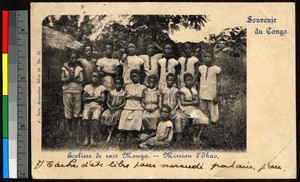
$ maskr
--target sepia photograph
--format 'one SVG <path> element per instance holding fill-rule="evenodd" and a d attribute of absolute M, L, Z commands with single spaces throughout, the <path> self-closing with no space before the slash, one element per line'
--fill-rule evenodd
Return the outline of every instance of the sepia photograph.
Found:
<path fill-rule="evenodd" d="M 199 149 L 229 151 L 246 151 L 246 144 L 247 123 L 246 116 L 246 55 L 246 28 L 241 26 L 224 27 L 210 32 L 208 28 L 218 23 L 209 15 L 52 15 L 48 15 L 42 23 L 42 148 L 46 150 L 77 149 L 86 150 L 92 149 L 143 150 L 195 150 Z"/>
<path fill-rule="evenodd" d="M 37 179 L 255 179 L 296 178 L 296 154 L 295 49 L 295 7 L 293 3 L 248 3 L 162 2 L 105 2 L 39 3 L 31 3 L 30 15 L 31 73 L 31 154 L 32 178 Z"/>

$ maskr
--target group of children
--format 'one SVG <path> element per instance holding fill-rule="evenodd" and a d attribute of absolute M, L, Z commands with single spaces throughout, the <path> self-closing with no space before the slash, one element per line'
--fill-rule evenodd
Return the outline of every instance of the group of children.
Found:
<path fill-rule="evenodd" d="M 187 128 L 192 128 L 191 133 L 185 133 L 185 135 L 190 135 L 191 139 L 194 144 L 204 145 L 200 138 L 202 132 L 205 126 L 211 122 L 216 123 L 219 117 L 218 103 L 221 84 L 220 83 L 220 74 L 221 70 L 218 66 L 214 65 L 214 56 L 212 51 L 206 51 L 202 58 L 204 63 L 202 66 L 196 57 L 192 56 L 192 44 L 188 42 L 184 44 L 184 51 L 185 55 L 177 60 L 173 57 L 171 44 L 166 44 L 163 50 L 163 54 L 154 54 L 154 49 L 156 45 L 152 44 L 147 45 L 147 55 L 136 55 L 136 47 L 134 43 L 128 43 L 126 52 L 121 55 L 118 59 L 113 58 L 113 46 L 108 43 L 105 47 L 105 57 L 98 60 L 92 58 L 93 47 L 89 45 L 85 47 L 85 59 L 77 59 L 77 52 L 70 52 L 70 60 L 63 65 L 62 70 L 64 112 L 70 132 L 76 132 L 81 113 L 82 119 L 81 123 L 83 130 L 84 139 L 83 145 L 96 145 L 95 136 L 98 131 L 99 126 L 104 125 L 109 126 L 109 132 L 106 142 L 110 143 L 113 132 L 116 128 L 121 131 L 123 138 L 127 141 L 133 141 L 140 142 L 140 147 L 145 148 L 156 146 L 165 146 L 169 144 L 171 140 L 180 141 Z"/>

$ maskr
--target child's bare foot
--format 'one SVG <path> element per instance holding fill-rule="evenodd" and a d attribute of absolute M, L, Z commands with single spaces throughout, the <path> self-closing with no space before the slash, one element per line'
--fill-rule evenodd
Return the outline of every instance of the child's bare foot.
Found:
<path fill-rule="evenodd" d="M 192 139 L 193 144 L 198 144 L 199 140 L 198 138 L 194 136 Z"/>
<path fill-rule="evenodd" d="M 193 144 L 197 146 L 202 146 L 206 144 L 197 137 L 193 137 L 192 140 Z"/>
<path fill-rule="evenodd" d="M 205 142 L 204 142 L 200 139 L 198 138 L 199 145 L 201 146 L 205 146 L 206 145 Z"/>
<path fill-rule="evenodd" d="M 146 150 L 150 150 L 148 146 L 144 143 L 141 143 L 139 146 L 140 148 Z"/>
<path fill-rule="evenodd" d="M 86 146 L 88 145 L 89 141 L 87 137 L 86 137 L 84 142 L 83 145 Z"/>
<path fill-rule="evenodd" d="M 106 144 L 110 143 L 111 139 L 112 138 L 108 137 L 105 142 Z"/>
<path fill-rule="evenodd" d="M 91 140 L 91 146 L 93 146 L 97 145 L 97 144 L 94 139 L 92 135 Z"/>

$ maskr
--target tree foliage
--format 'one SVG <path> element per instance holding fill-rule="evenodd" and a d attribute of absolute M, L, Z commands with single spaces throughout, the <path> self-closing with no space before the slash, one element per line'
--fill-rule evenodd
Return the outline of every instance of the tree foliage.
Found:
<path fill-rule="evenodd" d="M 212 34 L 207 38 L 206 39 L 208 44 L 212 47 L 213 47 L 216 52 L 220 51 L 229 53 L 232 57 L 236 58 L 240 58 L 240 53 L 246 53 L 246 29 L 243 27 L 237 27 L 233 28 L 228 28 L 224 29 L 219 35 Z"/>
<path fill-rule="evenodd" d="M 124 25 L 119 23 L 115 21 L 107 25 L 103 30 L 102 34 L 97 38 L 96 43 L 99 46 L 103 45 L 108 42 L 110 42 L 117 46 L 121 41 L 126 43 L 131 42 L 135 42 L 138 48 L 138 52 L 142 52 L 145 47 L 147 42 L 154 42 L 159 45 L 162 45 L 168 42 L 174 45 L 173 46 L 175 57 L 179 55 L 179 50 L 177 44 L 171 39 L 169 35 L 175 31 L 178 31 L 181 27 L 199 30 L 204 26 L 208 19 L 205 15 L 151 15 L 147 16 L 141 15 L 133 15 L 128 17 L 128 23 Z"/>

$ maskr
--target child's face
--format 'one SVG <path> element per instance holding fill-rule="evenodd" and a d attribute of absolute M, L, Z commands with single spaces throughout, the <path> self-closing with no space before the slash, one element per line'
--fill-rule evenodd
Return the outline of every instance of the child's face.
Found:
<path fill-rule="evenodd" d="M 190 54 L 191 52 L 191 45 L 190 44 L 186 44 L 184 47 L 184 50 L 186 54 Z"/>
<path fill-rule="evenodd" d="M 99 83 L 99 74 L 94 72 L 93 74 L 92 72 L 92 83 L 95 84 Z"/>
<path fill-rule="evenodd" d="M 70 60 L 73 64 L 74 63 L 77 61 L 77 57 L 75 53 L 72 53 L 70 56 Z"/>
<path fill-rule="evenodd" d="M 167 80 L 167 87 L 171 88 L 174 84 L 175 82 L 175 78 L 173 76 L 169 76 L 169 78 L 168 76 L 166 82 Z"/>
<path fill-rule="evenodd" d="M 119 52 L 122 54 L 125 53 L 126 49 L 124 47 L 120 47 L 122 48 L 119 48 Z"/>
<path fill-rule="evenodd" d="M 213 58 L 211 53 L 205 53 L 203 58 L 206 63 L 207 63 L 211 62 Z"/>
<path fill-rule="evenodd" d="M 185 85 L 190 88 L 193 86 L 193 78 L 189 76 L 190 77 L 188 77 L 183 81 L 185 81 Z"/>
<path fill-rule="evenodd" d="M 135 48 L 136 48 L 134 44 L 133 43 L 129 43 L 127 49 L 128 53 L 131 54 L 131 55 L 135 53 Z"/>
<path fill-rule="evenodd" d="M 105 54 L 106 52 L 106 56 L 111 56 L 113 52 L 113 49 L 111 45 L 106 45 L 105 50 L 106 50 Z"/>
<path fill-rule="evenodd" d="M 132 73 L 131 72 L 130 77 L 133 83 L 137 84 L 139 81 L 140 77 L 138 73 Z"/>
<path fill-rule="evenodd" d="M 88 45 L 85 49 L 85 54 L 87 57 L 91 57 L 92 55 L 92 48 L 89 46 Z"/>
<path fill-rule="evenodd" d="M 123 86 L 121 81 L 119 80 L 115 80 L 115 84 L 114 82 L 115 87 L 117 90 L 121 90 L 122 86 Z"/>
<path fill-rule="evenodd" d="M 157 83 L 155 79 L 148 79 L 149 88 L 153 89 L 154 88 L 156 87 Z"/>
<path fill-rule="evenodd" d="M 168 109 L 164 107 L 161 109 L 161 115 L 163 119 L 165 119 L 169 117 L 170 113 Z"/>
<path fill-rule="evenodd" d="M 152 45 L 148 45 L 147 49 L 147 53 L 150 55 L 152 55 L 154 50 L 154 47 Z"/>
<path fill-rule="evenodd" d="M 172 49 L 171 45 L 165 45 L 165 49 L 164 50 L 166 54 L 171 54 L 172 50 Z"/>

